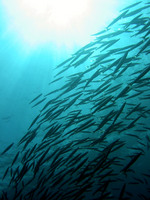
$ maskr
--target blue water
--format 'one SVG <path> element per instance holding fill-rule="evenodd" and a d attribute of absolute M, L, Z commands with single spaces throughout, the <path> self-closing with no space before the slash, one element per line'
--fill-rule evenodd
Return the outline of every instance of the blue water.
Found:
<path fill-rule="evenodd" d="M 72 54 L 84 45 L 80 43 L 72 43 L 70 47 L 66 44 L 57 44 L 54 38 L 46 44 L 42 44 L 34 48 L 30 48 L 28 43 L 26 43 L 18 37 L 18 33 L 14 33 L 16 32 L 10 28 L 10 20 L 4 7 L 1 1 L 0 8 L 1 12 L 0 13 L 0 61 L 1 64 L 0 69 L 0 90 L 1 94 L 0 113 L 0 140 L 3 145 L 20 138 L 25 132 L 30 122 L 37 114 L 38 110 L 34 109 L 34 113 L 33 111 L 28 103 L 35 96 L 40 92 L 43 92 L 48 89 L 48 83 L 52 80 L 53 76 L 53 71 L 56 65 L 68 58 Z M 91 27 L 94 27 L 95 31 L 91 29 L 91 33 L 85 33 L 85 37 L 86 37 L 95 32 L 99 31 L 99 16 L 96 16 L 96 21 L 92 21 Z M 115 17 L 120 10 L 118 9 L 126 3 L 123 3 L 118 2 L 116 10 Z M 111 21 L 110 17 L 106 23 L 107 24 Z M 101 4 L 97 5 L 101 7 Z M 82 40 L 80 37 L 80 41 Z M 84 43 L 86 44 L 86 40 Z"/>
<path fill-rule="evenodd" d="M 0 137 L 0 151 L 7 147 L 10 143 L 14 142 L 17 143 L 20 139 L 26 132 L 33 119 L 38 115 L 40 110 L 43 107 L 36 107 L 32 108 L 32 105 L 28 103 L 39 94 L 46 94 L 50 91 L 50 87 L 49 83 L 53 80 L 56 73 L 55 70 L 56 66 L 62 62 L 69 57 L 83 46 L 83 42 L 78 42 L 76 41 L 69 46 L 65 43 L 57 44 L 54 37 L 51 41 L 49 41 L 45 44 L 41 44 L 35 47 L 32 47 L 19 38 L 16 32 L 10 30 L 9 22 L 7 14 L 4 9 L 2 4 L 0 3 L 0 75 Z M 103 28 L 99 28 L 99 16 L 96 16 L 92 22 L 91 28 L 91 32 L 85 32 L 87 40 L 83 39 L 84 41 L 84 45 L 93 40 L 92 35 L 89 40 L 89 35 L 100 31 Z M 118 3 L 115 9 L 116 13 L 113 13 L 113 18 L 117 17 L 119 11 L 126 6 L 136 2 L 135 0 L 129 1 L 124 2 L 118 2 Z M 0 171 L 2 172 L 6 169 L 9 162 L 9 157 L 6 156 L 1 162 L 0 167 L 1 167 Z M 125 38 L 121 45 L 128 44 L 129 45 L 134 42 L 132 38 Z M 142 59 L 145 63 L 149 63 L 150 57 L 144 55 Z M 64 83 L 64 81 L 58 82 L 53 89 L 60 88 Z M 15 155 L 17 151 L 11 150 L 9 155 L 10 157 Z M 65 76 L 66 76 L 72 72 L 72 74 L 76 72 L 76 70 L 70 69 L 73 71 L 65 72 Z M 107 25 L 113 20 L 110 17 L 105 23 Z M 149 118 L 143 120 L 148 126 L 149 122 Z M 118 110 L 124 102 L 120 101 L 118 105 Z M 144 165 L 149 165 L 149 161 L 143 161 Z M 145 103 L 146 107 L 150 104 L 148 99 Z M 140 170 L 140 165 L 139 163 L 137 170 Z M 143 3 L 149 3 L 148 1 L 144 0 Z M 89 109 L 85 107 L 85 113 Z M 127 82 L 130 77 L 126 77 Z M 101 4 L 97 4 L 97 7 L 102 5 Z M 131 100 L 130 104 L 131 103 L 136 103 Z M 132 189 L 136 192 L 136 188 Z M 146 155 L 147 160 L 149 155 Z M 82 38 L 79 39 L 82 41 Z M 116 44 L 116 48 L 118 47 Z M 61 122 L 65 122 L 65 120 Z"/>

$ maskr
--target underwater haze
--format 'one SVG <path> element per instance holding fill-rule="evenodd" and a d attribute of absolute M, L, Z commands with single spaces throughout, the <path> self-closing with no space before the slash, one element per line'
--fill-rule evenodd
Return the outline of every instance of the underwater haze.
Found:
<path fill-rule="evenodd" d="M 43 92 L 49 90 L 48 83 L 53 79 L 55 66 L 72 55 L 76 51 L 88 42 L 93 39 L 91 35 L 98 31 L 111 21 L 112 17 L 116 17 L 119 12 L 119 8 L 124 4 L 116 0 L 111 1 L 110 6 L 107 1 L 89 1 L 86 2 L 92 2 L 92 5 L 90 4 L 91 11 L 88 10 L 87 16 L 83 17 L 82 24 L 80 19 L 77 15 L 76 23 L 79 23 L 79 27 L 75 26 L 73 20 L 73 24 L 69 24 L 69 28 L 61 26 L 61 22 L 57 27 L 52 24 L 46 24 L 46 28 L 41 32 L 42 27 L 40 21 L 38 26 L 35 22 L 40 19 L 36 17 L 36 13 L 27 18 L 26 13 L 30 11 L 30 7 L 33 6 L 38 9 L 40 7 L 36 7 L 36 2 L 29 3 L 33 1 L 27 1 L 29 5 L 24 10 L 21 6 L 25 1 L 10 1 L 0 1 L 0 40 L 1 44 L 0 55 L 0 60 L 1 64 L 0 71 L 0 89 L 1 93 L 0 114 L 0 141 L 5 144 L 8 142 L 14 141 L 14 138 L 19 139 L 25 132 L 30 122 L 38 112 L 38 109 L 34 109 L 33 113 L 31 107 L 28 103 L 38 92 Z M 40 6 L 46 2 L 46 0 L 44 2 L 39 0 Z M 105 13 L 100 14 L 104 9 Z M 50 32 L 47 37 L 48 30 Z M 45 37 L 45 41 L 41 39 Z M 9 138 L 5 136 L 9 134 Z M 35 26 L 31 25 L 35 23 Z"/>
<path fill-rule="evenodd" d="M 0 199 L 27 199 L 38 200 L 42 199 L 55 200 L 87 200 L 110 199 L 117 200 L 129 199 L 133 200 L 150 199 L 150 105 L 150 2 L 146 0 L 141 1 L 97 0 L 70 1 L 66 0 L 62 1 L 56 0 L 34 1 L 2 0 L 0 4 L 0 40 L 1 44 L 0 51 L 0 90 L 1 94 L 0 107 Z"/>

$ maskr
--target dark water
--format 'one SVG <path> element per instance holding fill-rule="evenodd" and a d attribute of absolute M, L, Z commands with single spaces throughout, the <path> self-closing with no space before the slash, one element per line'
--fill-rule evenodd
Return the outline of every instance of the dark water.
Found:
<path fill-rule="evenodd" d="M 11 88 L 18 83 L 14 81 L 13 76 L 17 76 L 25 81 L 26 87 L 26 93 L 20 89 L 17 93 L 19 97 L 22 101 L 17 101 L 17 96 L 11 101 L 10 97 L 14 91 L 9 90 L 6 100 L 20 107 L 20 111 L 17 122 L 11 121 L 12 115 L 15 111 L 15 106 L 9 109 L 10 104 L 4 105 L 9 107 L 7 115 L 3 115 L 1 119 L 4 122 L 1 129 L 6 133 L 2 141 L 9 140 L 8 147 L 2 142 L 1 152 L 1 180 L 0 184 L 1 192 L 1 199 L 88 199 L 92 200 L 101 199 L 150 199 L 150 163 L 149 159 L 150 147 L 150 127 L 149 122 L 150 112 L 149 101 L 150 95 L 149 91 L 150 85 L 150 65 L 149 61 L 150 43 L 150 22 L 149 17 L 150 9 L 150 5 L 148 1 L 139 1 L 122 10 L 118 16 L 104 29 L 94 35 L 94 39 L 83 47 L 75 51 L 72 56 L 67 58 L 64 62 L 55 66 L 53 71 L 50 73 L 47 67 L 47 80 L 43 81 L 44 74 L 42 72 L 37 81 L 37 75 L 41 66 L 41 59 L 37 71 L 31 67 L 30 62 L 17 61 L 18 71 L 14 74 L 12 65 L 9 72 L 12 76 L 12 83 L 4 87 Z M 9 122 L 12 123 L 11 129 L 14 126 L 17 133 L 10 136 L 7 133 L 11 131 L 9 126 L 5 125 Z M 47 55 L 45 60 L 43 57 L 43 66 L 55 62 Z M 20 68 L 21 64 L 32 70 L 21 74 Z M 26 115 L 27 110 L 23 110 L 22 100 L 26 106 L 31 106 L 30 112 Z M 39 92 L 33 92 L 33 88 L 34 82 L 40 82 L 35 90 Z M 20 125 L 23 115 L 27 116 L 24 122 L 24 126 Z M 2 68 L 7 60 L 1 58 Z M 33 78 L 30 74 L 33 69 L 35 75 Z M 17 136 L 19 131 L 21 136 Z M 23 100 L 26 95 L 25 102 Z"/>

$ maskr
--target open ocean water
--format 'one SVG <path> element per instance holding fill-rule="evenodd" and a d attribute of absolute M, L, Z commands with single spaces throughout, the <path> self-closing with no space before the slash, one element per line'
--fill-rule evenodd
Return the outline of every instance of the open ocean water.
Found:
<path fill-rule="evenodd" d="M 37 45 L 39 35 L 44 38 L 48 37 L 43 31 L 38 35 L 37 30 L 32 29 L 34 43 L 28 40 L 29 31 L 24 36 L 26 24 L 22 22 L 22 30 L 16 33 L 13 25 L 14 15 L 8 12 L 14 6 L 7 7 L 5 3 L 0 2 L 0 95 L 0 199 L 17 200 L 22 199 L 26 200 L 30 199 L 35 200 L 45 199 L 52 200 L 100 200 L 104 199 L 123 200 L 127 199 L 140 200 L 150 200 L 150 54 L 150 4 L 149 0 L 119 2 L 112 9 L 108 6 L 106 15 L 112 10 L 112 17 L 100 16 L 98 10 L 103 5 L 96 1 L 95 14 L 89 15 L 85 28 L 72 31 L 69 36 L 68 28 L 65 32 L 59 30 L 59 36 L 52 33 L 52 38 Z M 79 27 L 73 23 L 72 26 Z"/>

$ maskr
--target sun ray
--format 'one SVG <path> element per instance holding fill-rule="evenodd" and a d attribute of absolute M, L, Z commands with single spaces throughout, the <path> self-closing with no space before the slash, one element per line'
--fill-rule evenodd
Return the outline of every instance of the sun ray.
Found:
<path fill-rule="evenodd" d="M 37 45 L 49 42 L 64 43 L 77 42 L 81 43 L 87 42 L 87 39 L 92 32 L 93 28 L 98 22 L 100 27 L 102 23 L 103 25 L 110 15 L 112 16 L 112 11 L 116 5 L 117 0 L 112 0 L 111 3 L 107 0 L 73 0 L 13 0 L 3 1 L 3 5 L 8 16 L 9 26 L 9 30 L 13 31 L 17 36 L 17 38 L 31 45 Z"/>

